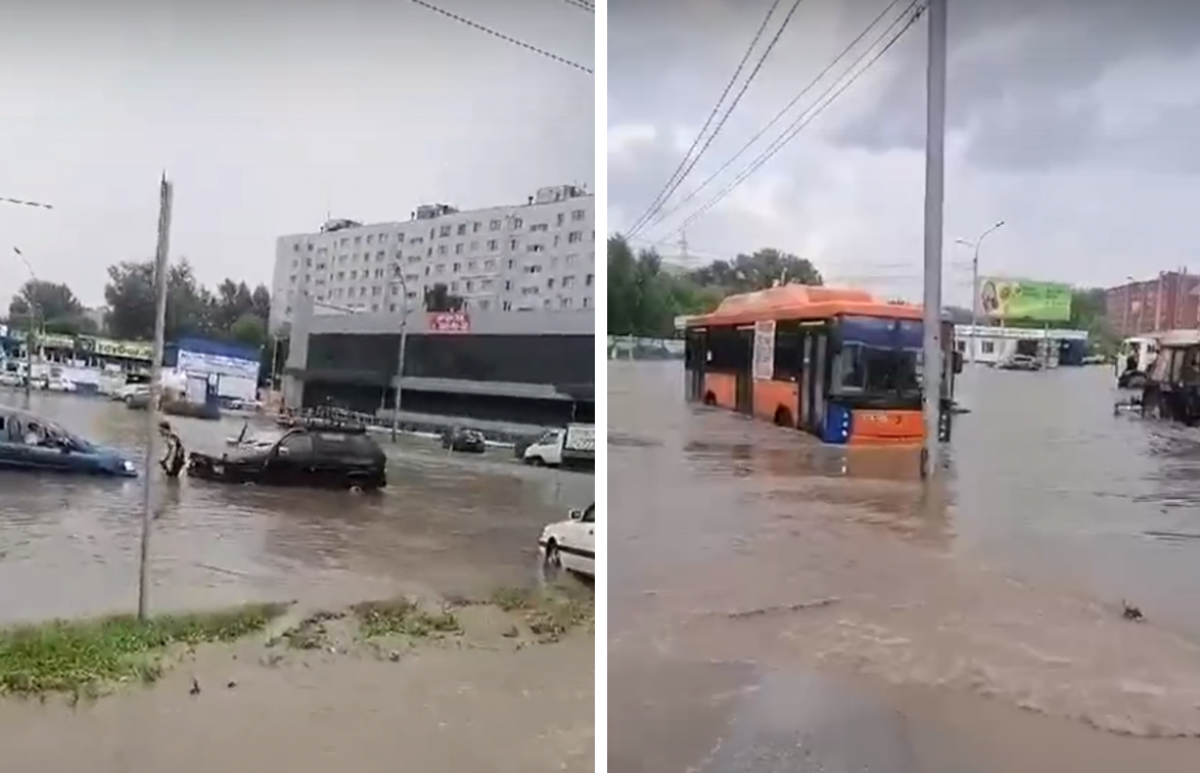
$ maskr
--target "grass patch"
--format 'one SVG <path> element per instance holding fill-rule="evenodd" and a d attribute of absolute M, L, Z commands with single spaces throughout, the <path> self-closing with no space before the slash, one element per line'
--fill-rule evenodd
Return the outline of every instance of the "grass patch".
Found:
<path fill-rule="evenodd" d="M 170 646 L 232 641 L 262 630 L 287 609 L 285 604 L 254 604 L 216 612 L 155 616 L 141 623 L 131 614 L 76 621 L 60 620 L 0 629 L 0 693 L 28 695 L 56 692 L 95 695 L 104 684 L 135 680 L 153 683 L 164 670 L 159 655 Z"/>
<path fill-rule="evenodd" d="M 277 639 L 270 642 L 272 646 L 279 641 L 284 642 L 289 648 L 301 650 L 326 649 L 331 646 L 331 640 L 325 622 L 342 619 L 345 615 L 341 613 L 323 611 L 306 618 L 296 625 L 283 632 Z"/>
<path fill-rule="evenodd" d="M 493 595 L 492 602 L 499 608 L 508 612 L 522 614 L 531 631 L 543 641 L 556 641 L 575 629 L 594 624 L 594 597 L 581 591 L 558 586 L 544 587 L 510 587 L 498 589 Z"/>
<path fill-rule="evenodd" d="M 461 633 L 461 625 L 452 611 L 429 612 L 424 610 L 412 599 L 398 598 L 393 600 L 365 602 L 353 606 L 352 610 L 359 621 L 360 631 L 365 638 L 400 635 L 416 638 Z"/>

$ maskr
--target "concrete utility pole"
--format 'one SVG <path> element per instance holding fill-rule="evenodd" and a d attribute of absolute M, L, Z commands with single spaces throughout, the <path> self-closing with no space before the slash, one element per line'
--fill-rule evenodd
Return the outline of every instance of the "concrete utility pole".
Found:
<path fill-rule="evenodd" d="M 973 248 L 972 271 L 972 308 L 971 323 L 972 329 L 970 347 L 970 362 L 973 366 L 976 361 L 977 340 L 976 329 L 979 323 L 980 301 L 980 286 L 979 263 L 980 249 L 984 240 L 989 235 L 1005 225 L 1005 221 L 1001 220 L 985 231 L 973 241 L 964 239 L 957 239 L 957 243 Z"/>
<path fill-rule="evenodd" d="M 922 456 L 922 476 L 930 480 L 938 473 L 940 447 L 940 418 L 943 372 L 943 355 L 941 343 L 942 303 L 942 265 L 944 182 L 944 155 L 947 55 L 947 0 L 927 0 L 928 27 L 926 176 L 924 220 L 923 399 L 925 440 Z"/>
<path fill-rule="evenodd" d="M 404 376 L 406 351 L 407 323 L 409 312 L 408 289 L 403 266 L 401 266 L 399 276 L 402 296 L 401 315 L 399 330 L 398 359 L 396 369 L 396 378 L 391 427 L 391 438 L 393 443 L 397 441 L 402 393 L 402 381 Z"/>
<path fill-rule="evenodd" d="M 143 468 L 143 480 L 142 525 L 140 549 L 138 602 L 138 620 L 145 620 L 148 612 L 148 573 L 150 533 L 153 519 L 153 483 L 162 390 L 162 363 L 165 345 L 165 321 L 167 286 L 167 275 L 169 264 L 169 240 L 173 195 L 173 185 L 163 173 L 160 185 L 160 210 L 155 267 L 155 288 L 156 306 L 154 356 L 151 369 L 151 391 L 146 420 L 145 454 Z"/>

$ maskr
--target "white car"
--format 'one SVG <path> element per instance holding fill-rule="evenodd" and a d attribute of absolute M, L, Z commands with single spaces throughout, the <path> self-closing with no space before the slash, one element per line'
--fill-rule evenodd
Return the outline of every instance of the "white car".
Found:
<path fill-rule="evenodd" d="M 44 389 L 54 392 L 67 393 L 75 393 L 78 389 L 77 385 L 71 380 L 61 376 L 54 376 L 46 379 Z"/>
<path fill-rule="evenodd" d="M 595 508 L 594 503 L 583 510 L 571 510 L 569 519 L 547 525 L 543 530 L 538 542 L 544 568 L 552 572 L 562 569 L 578 574 L 590 577 L 595 577 Z"/>

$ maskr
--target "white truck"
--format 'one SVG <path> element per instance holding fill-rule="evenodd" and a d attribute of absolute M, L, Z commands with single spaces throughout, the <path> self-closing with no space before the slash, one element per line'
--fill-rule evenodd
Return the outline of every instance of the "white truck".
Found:
<path fill-rule="evenodd" d="M 588 424 L 569 424 L 565 428 L 549 430 L 525 449 L 522 455 L 522 460 L 525 464 L 576 469 L 594 469 L 595 455 L 595 426 Z"/>

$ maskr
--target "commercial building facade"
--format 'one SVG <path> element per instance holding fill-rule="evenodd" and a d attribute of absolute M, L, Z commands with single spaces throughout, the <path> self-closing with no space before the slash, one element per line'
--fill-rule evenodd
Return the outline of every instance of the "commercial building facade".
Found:
<path fill-rule="evenodd" d="M 415 210 L 408 221 L 365 225 L 351 220 L 330 220 L 317 232 L 278 238 L 272 288 L 271 329 L 276 332 L 293 320 L 298 300 L 305 297 L 360 311 L 398 316 L 407 302 L 410 308 L 420 308 L 425 291 L 439 283 L 464 300 L 466 310 L 473 312 L 532 311 L 594 312 L 595 244 L 595 198 L 574 184 L 541 188 L 524 203 L 462 212 L 446 204 L 423 205 Z"/>
<path fill-rule="evenodd" d="M 1046 327 L 1042 329 L 960 324 L 955 326 L 955 346 L 966 362 L 993 365 L 1001 363 L 1016 355 L 1031 356 L 1048 368 L 1069 365 L 1082 365 L 1088 349 L 1088 331 Z"/>
<path fill-rule="evenodd" d="M 595 342 L 594 315 L 568 311 L 542 310 L 519 313 L 490 309 L 457 314 L 453 325 L 446 325 L 442 315 L 416 311 L 409 314 L 406 330 L 404 378 L 401 383 L 401 412 L 454 423 L 467 420 L 538 426 L 558 426 L 570 421 L 594 421 Z M 290 408 L 332 406 L 385 417 L 390 416 L 396 393 L 400 341 L 399 318 L 387 312 L 320 314 L 312 299 L 301 299 L 294 304 L 283 382 L 283 400 Z"/>
<path fill-rule="evenodd" d="M 1163 271 L 1155 278 L 1142 281 L 1133 281 L 1106 290 L 1106 309 L 1107 317 L 1114 333 L 1122 338 L 1165 330 L 1197 327 L 1200 323 L 1200 275 L 1188 273 L 1185 268 L 1173 271 Z"/>

